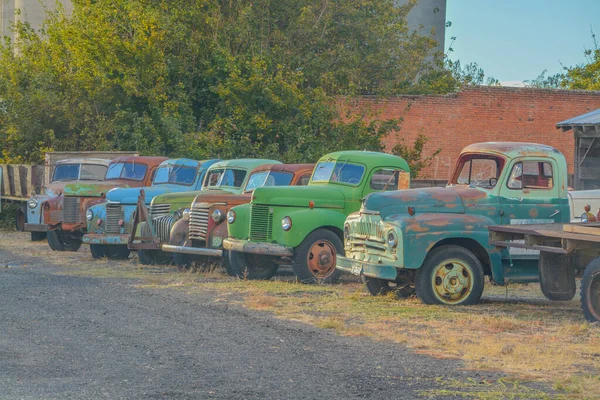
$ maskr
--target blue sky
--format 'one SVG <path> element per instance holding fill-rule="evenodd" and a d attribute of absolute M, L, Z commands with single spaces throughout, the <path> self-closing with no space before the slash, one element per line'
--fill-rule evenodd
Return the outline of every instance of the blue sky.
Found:
<path fill-rule="evenodd" d="M 569 66 L 585 62 L 583 51 L 594 47 L 590 27 L 600 42 L 600 0 L 447 0 L 447 21 L 452 21 L 452 26 L 446 29 L 446 49 L 450 45 L 452 36 L 456 37 L 450 57 L 453 60 L 460 60 L 463 65 L 470 62 L 476 62 L 484 70 L 486 74 L 503 82 L 529 80 L 534 79 L 546 68 L 550 75 L 561 71 L 561 64 Z"/>

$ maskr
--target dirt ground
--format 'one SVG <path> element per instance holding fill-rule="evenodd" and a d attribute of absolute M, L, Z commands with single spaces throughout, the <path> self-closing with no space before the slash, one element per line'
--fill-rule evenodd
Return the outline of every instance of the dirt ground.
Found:
<path fill-rule="evenodd" d="M 124 261 L 93 260 L 85 246 L 75 253 L 52 252 L 45 242 L 30 242 L 26 233 L 0 232 L 0 383 L 3 398 L 416 398 L 600 398 L 600 326 L 583 321 L 577 298 L 569 302 L 550 302 L 543 298 L 537 285 L 497 287 L 487 285 L 481 304 L 465 307 L 424 306 L 419 300 L 369 296 L 355 278 L 346 275 L 339 285 L 301 285 L 284 268 L 272 282 L 253 282 L 227 277 L 216 265 L 203 271 L 180 272 L 172 266 L 142 266 L 135 255 Z"/>

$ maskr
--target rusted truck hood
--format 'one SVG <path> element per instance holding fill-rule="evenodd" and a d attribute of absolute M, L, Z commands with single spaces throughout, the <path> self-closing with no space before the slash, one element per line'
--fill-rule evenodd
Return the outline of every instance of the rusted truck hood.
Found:
<path fill-rule="evenodd" d="M 299 207 L 309 207 L 309 202 L 313 200 L 315 208 L 344 208 L 345 196 L 341 191 L 331 186 L 293 186 L 285 187 L 281 186 L 279 187 L 264 187 L 255 189 L 253 196 L 253 203 L 260 204 L 277 205 Z"/>
<path fill-rule="evenodd" d="M 219 193 L 215 193 L 202 191 L 195 197 L 194 203 L 207 203 L 211 204 L 220 203 L 226 203 L 229 205 L 233 206 L 250 202 L 251 198 L 251 193 L 243 194 Z"/>
<path fill-rule="evenodd" d="M 442 188 L 413 189 L 378 193 L 372 193 L 365 198 L 363 204 L 363 209 L 379 212 L 382 219 L 389 215 L 407 213 L 409 207 L 413 207 L 416 213 L 465 213 L 465 209 L 462 196 L 468 197 L 479 193 L 479 189 L 466 187 L 446 187 Z"/>
<path fill-rule="evenodd" d="M 67 182 L 54 182 L 56 183 L 51 183 L 49 184 L 45 187 L 44 194 L 48 196 L 49 197 L 54 197 L 59 195 L 63 193 L 65 186 L 69 183 Z"/>
<path fill-rule="evenodd" d="M 102 182 L 84 183 L 80 182 L 67 184 L 64 188 L 64 195 L 68 196 L 91 197 L 99 197 L 108 193 L 108 191 L 116 187 L 130 187 L 130 181 L 124 180 L 111 180 Z"/>
<path fill-rule="evenodd" d="M 107 200 L 114 203 L 118 203 L 126 205 L 137 204 L 138 198 L 140 194 L 140 190 L 143 189 L 145 194 L 145 201 L 146 205 L 149 205 L 154 197 L 162 194 L 178 192 L 189 191 L 191 187 L 187 186 L 172 184 L 163 184 L 149 187 L 137 187 L 133 188 L 127 187 L 116 188 L 108 192 L 107 196 Z"/>

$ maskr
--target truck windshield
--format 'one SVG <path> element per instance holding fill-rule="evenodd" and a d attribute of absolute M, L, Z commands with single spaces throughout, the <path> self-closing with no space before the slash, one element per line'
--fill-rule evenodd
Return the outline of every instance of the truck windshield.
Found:
<path fill-rule="evenodd" d="M 205 179 L 205 183 L 204 187 L 210 189 L 216 189 L 224 187 L 240 188 L 243 184 L 247 171 L 242 169 L 226 168 L 220 169 L 214 169 L 208 172 Z"/>
<path fill-rule="evenodd" d="M 273 186 L 285 186 L 289 185 L 293 177 L 293 174 L 289 172 L 277 171 L 260 171 L 251 174 L 245 189 L 245 192 L 252 191 L 256 188 L 260 187 Z"/>
<path fill-rule="evenodd" d="M 159 167 L 155 176 L 153 184 L 168 184 L 166 183 L 190 186 L 194 183 L 196 176 L 197 168 L 190 166 L 184 166 L 181 164 L 172 164 Z"/>
<path fill-rule="evenodd" d="M 334 182 L 352 185 L 359 185 L 365 172 L 365 166 L 363 165 L 351 163 L 347 161 L 325 161 L 323 162 L 319 162 L 315 168 L 312 179 L 313 182 Z"/>
<path fill-rule="evenodd" d="M 139 181 L 143 180 L 147 169 L 147 165 L 143 164 L 131 162 L 125 163 L 116 163 L 110 164 L 106 173 L 105 180 L 118 179 L 122 179 L 135 180 Z"/>
<path fill-rule="evenodd" d="M 63 164 L 55 166 L 52 182 L 62 181 L 76 180 L 79 178 L 79 174 L 80 164 Z"/>
<path fill-rule="evenodd" d="M 496 157 L 484 155 L 478 155 L 472 156 L 467 155 L 462 157 L 457 164 L 457 169 L 450 184 L 466 185 L 484 188 L 493 188 L 497 183 L 500 172 L 505 161 Z"/>

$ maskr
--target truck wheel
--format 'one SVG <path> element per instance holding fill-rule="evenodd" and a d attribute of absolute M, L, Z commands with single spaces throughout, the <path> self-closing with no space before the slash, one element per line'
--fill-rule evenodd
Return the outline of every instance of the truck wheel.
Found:
<path fill-rule="evenodd" d="M 337 254 L 344 254 L 344 250 L 342 242 L 338 236 L 333 232 L 327 229 L 317 229 L 309 234 L 294 250 L 294 255 L 292 258 L 292 267 L 297 277 L 304 283 L 313 283 L 320 282 L 333 284 L 338 280 L 341 273 L 336 267 Z"/>
<path fill-rule="evenodd" d="M 48 242 L 53 251 L 70 251 L 74 252 L 78 251 L 82 243 L 81 238 L 75 238 L 64 232 L 60 229 L 55 230 L 47 232 Z"/>
<path fill-rule="evenodd" d="M 99 259 L 105 257 L 105 245 L 97 244 L 90 244 L 90 250 L 91 254 L 94 259 Z"/>
<path fill-rule="evenodd" d="M 268 280 L 274 276 L 279 266 L 269 257 L 265 256 L 239 252 L 233 251 L 229 251 L 229 267 L 227 271 L 230 275 L 244 279 L 253 280 Z"/>
<path fill-rule="evenodd" d="M 46 239 L 46 232 L 31 232 L 31 241 L 33 242 L 42 241 Z"/>
<path fill-rule="evenodd" d="M 484 286 L 484 275 L 482 266 L 478 258 L 469 250 L 463 247 L 455 245 L 447 245 L 434 249 L 429 253 L 417 274 L 416 283 L 416 294 L 426 304 L 465 305 L 475 304 L 480 300 Z"/>
<path fill-rule="evenodd" d="M 407 298 L 414 294 L 415 289 L 405 282 L 401 282 L 391 281 L 379 278 L 367 277 L 363 275 L 361 279 L 370 294 L 374 296 L 382 296 L 387 295 L 390 293 L 394 293 L 397 298 Z"/>
<path fill-rule="evenodd" d="M 572 299 L 576 292 L 575 272 L 571 264 L 571 256 L 546 252 L 541 252 L 539 257 L 538 266 L 540 281 L 540 285 L 543 295 L 550 300 L 559 301 L 568 301 Z"/>
<path fill-rule="evenodd" d="M 580 291 L 581 299 L 581 306 L 586 320 L 591 322 L 600 321 L 600 258 L 596 258 L 589 263 L 584 272 L 581 282 L 581 287 Z"/>
<path fill-rule="evenodd" d="M 130 251 L 126 245 L 107 245 L 105 248 L 105 256 L 110 259 L 117 260 L 126 259 L 129 257 Z"/>
<path fill-rule="evenodd" d="M 160 250 L 145 250 L 141 249 L 137 251 L 139 260 L 143 265 L 169 264 L 171 261 L 171 255 L 167 253 Z"/>
<path fill-rule="evenodd" d="M 15 227 L 17 231 L 22 232 L 24 231 L 24 226 L 26 222 L 26 209 L 25 211 L 21 208 L 19 208 L 16 213 L 15 220 Z"/>

